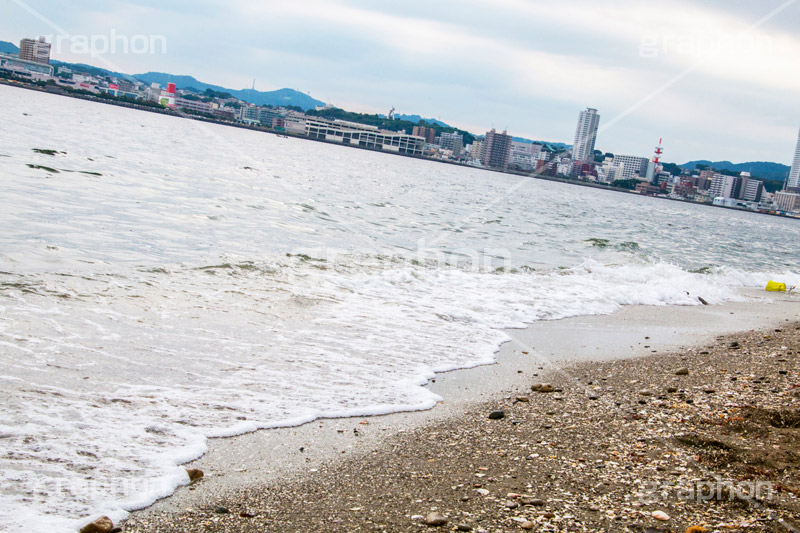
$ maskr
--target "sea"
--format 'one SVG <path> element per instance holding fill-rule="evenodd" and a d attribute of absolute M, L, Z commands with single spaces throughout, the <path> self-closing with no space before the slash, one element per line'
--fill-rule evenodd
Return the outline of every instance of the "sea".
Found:
<path fill-rule="evenodd" d="M 203 455 L 212 438 L 308 422 L 323 417 L 361 416 L 431 408 L 440 399 L 423 386 L 438 372 L 490 363 L 510 330 L 539 321 L 612 313 L 627 305 L 689 306 L 745 299 L 744 289 L 763 287 L 768 280 L 799 283 L 800 221 L 618 193 L 272 135 L 8 87 L 0 86 L 0 527 L 10 531 L 72 531 L 103 513 L 117 521 L 189 482 L 181 464 Z"/>

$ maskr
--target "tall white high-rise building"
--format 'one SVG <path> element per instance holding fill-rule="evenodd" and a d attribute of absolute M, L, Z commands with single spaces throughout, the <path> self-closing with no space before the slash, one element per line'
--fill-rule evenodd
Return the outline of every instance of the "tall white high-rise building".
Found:
<path fill-rule="evenodd" d="M 798 141 L 794 157 L 793 164 L 789 176 L 787 184 L 788 187 L 800 187 L 800 134 L 798 137 Z"/>
<path fill-rule="evenodd" d="M 573 160 L 577 161 L 588 162 L 593 161 L 593 154 L 599 125 L 600 117 L 596 109 L 588 108 L 580 113 L 574 141 L 573 152 Z"/>

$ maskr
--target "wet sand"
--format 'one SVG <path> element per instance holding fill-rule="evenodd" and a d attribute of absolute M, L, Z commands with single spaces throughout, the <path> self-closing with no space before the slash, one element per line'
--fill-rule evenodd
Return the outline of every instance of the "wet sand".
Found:
<path fill-rule="evenodd" d="M 525 330 L 509 331 L 511 341 L 501 348 L 497 364 L 438 375 L 428 387 L 444 399 L 434 410 L 359 419 L 322 420 L 297 428 L 264 431 L 229 439 L 213 439 L 208 454 L 189 466 L 204 470 L 204 479 L 133 515 L 124 526 L 127 531 L 377 530 L 416 530 L 423 526 L 416 515 L 445 510 L 450 528 L 459 521 L 476 530 L 499 531 L 521 526 L 526 520 L 543 530 L 625 531 L 602 523 L 609 512 L 599 510 L 564 529 L 564 511 L 552 501 L 552 487 L 544 498 L 532 483 L 512 483 L 503 495 L 493 485 L 487 497 L 478 492 L 495 463 L 508 459 L 510 443 L 521 452 L 535 450 L 537 441 L 549 433 L 568 445 L 559 454 L 595 455 L 611 448 L 627 448 L 652 436 L 631 427 L 630 436 L 599 435 L 596 442 L 582 437 L 598 431 L 595 423 L 602 418 L 609 429 L 633 420 L 642 425 L 637 410 L 655 409 L 657 403 L 675 404 L 671 396 L 658 400 L 676 377 L 669 370 L 683 361 L 685 366 L 695 365 L 687 382 L 702 370 L 707 390 L 722 388 L 712 381 L 730 373 L 728 352 L 712 355 L 719 346 L 718 335 L 733 333 L 751 343 L 764 342 L 764 334 L 750 331 L 775 328 L 800 318 L 800 302 L 795 296 L 758 294 L 764 301 L 719 306 L 654 308 L 628 307 L 614 315 L 538 323 Z M 696 392 L 680 382 L 683 398 L 680 402 L 689 412 L 723 396 Z M 508 479 L 514 479 L 514 466 L 523 466 L 542 475 L 555 466 L 540 459 L 546 454 L 538 453 L 536 458 L 501 467 Z M 384 472 L 399 472 L 424 459 L 422 465 L 436 472 L 417 478 L 410 474 L 385 485 Z M 737 364 L 764 365 L 769 355 L 755 345 L 747 349 L 748 361 L 740 357 L 746 350 L 736 349 Z M 510 493 L 545 501 L 545 509 L 529 508 L 513 498 L 498 502 Z M 532 394 L 530 384 L 546 379 L 563 391 Z M 629 500 L 635 489 L 627 479 L 609 493 Z M 569 483 L 559 489 L 572 493 L 592 479 L 569 476 Z M 785 380 L 796 378 L 796 359 L 780 363 L 787 367 Z M 425 497 L 423 489 L 437 479 L 436 497 Z M 640 395 L 643 384 L 655 378 L 652 395 Z M 490 410 L 506 410 L 503 420 L 488 420 Z M 467 508 L 481 502 L 481 512 L 459 511 L 456 502 Z M 481 438 L 494 439 L 496 433 L 501 442 L 475 447 Z M 571 457 L 576 466 L 587 465 L 588 457 Z M 420 498 L 400 498 L 403 489 Z M 459 496 L 452 502 L 441 496 L 442 492 Z M 428 479 L 416 490 L 414 479 Z M 561 417 L 567 413 L 570 419 L 566 427 Z M 555 444 L 544 441 L 549 452 Z"/>

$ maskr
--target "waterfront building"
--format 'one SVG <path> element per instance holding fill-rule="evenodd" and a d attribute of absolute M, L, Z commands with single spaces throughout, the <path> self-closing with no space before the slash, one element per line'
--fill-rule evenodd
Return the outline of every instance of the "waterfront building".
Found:
<path fill-rule="evenodd" d="M 0 70 L 7 71 L 16 76 L 30 79 L 34 81 L 42 80 L 46 80 L 52 77 L 54 73 L 54 67 L 49 64 L 26 60 L 13 56 L 4 54 L 0 54 Z"/>
<path fill-rule="evenodd" d="M 469 159 L 477 161 L 482 161 L 483 157 L 484 143 L 482 140 L 475 139 L 471 147 L 469 154 Z"/>
<path fill-rule="evenodd" d="M 774 202 L 776 209 L 787 212 L 800 211 L 800 194 L 786 191 L 780 191 L 775 193 L 774 198 Z"/>
<path fill-rule="evenodd" d="M 709 195 L 714 198 L 720 197 L 723 198 L 736 198 L 738 194 L 741 182 L 741 178 L 737 176 L 731 176 L 715 173 L 709 189 Z"/>
<path fill-rule="evenodd" d="M 423 126 L 414 126 L 412 130 L 412 136 L 416 136 L 424 138 L 426 143 L 430 144 L 434 144 L 436 135 L 435 129 Z"/>
<path fill-rule="evenodd" d="M 383 131 L 376 127 L 352 122 L 336 120 L 332 122 L 319 119 L 305 121 L 305 133 L 310 138 L 342 143 L 366 148 L 383 150 L 407 155 L 422 156 L 426 140 L 422 137 L 395 132 Z"/>
<path fill-rule="evenodd" d="M 259 121 L 263 124 L 268 126 L 273 127 L 276 119 L 281 119 L 285 116 L 281 112 L 273 108 L 264 107 L 259 109 L 258 116 Z"/>
<path fill-rule="evenodd" d="M 599 126 L 600 116 L 596 109 L 588 108 L 580 113 L 575 135 L 573 149 L 573 160 L 584 162 L 593 162 L 596 139 Z"/>
<path fill-rule="evenodd" d="M 737 197 L 742 200 L 759 203 L 761 201 L 764 190 L 764 186 L 762 181 L 753 179 L 751 178 L 749 173 L 742 173 L 740 177 L 739 193 Z"/>
<path fill-rule="evenodd" d="M 485 135 L 481 162 L 486 166 L 502 169 L 507 168 L 509 161 L 511 149 L 512 137 L 505 132 L 498 134 L 494 128 Z"/>
<path fill-rule="evenodd" d="M 534 144 L 517 141 L 512 141 L 510 154 L 509 165 L 512 168 L 524 171 L 530 171 L 534 169 L 533 148 Z"/>
<path fill-rule="evenodd" d="M 191 100 L 179 97 L 175 97 L 175 107 L 189 110 L 200 113 L 207 113 L 209 114 L 213 112 L 213 104 L 196 100 Z"/>
<path fill-rule="evenodd" d="M 456 158 L 460 158 L 463 150 L 463 135 L 456 132 L 449 133 L 443 132 L 440 137 L 440 145 L 442 149 L 452 151 L 453 157 Z"/>
<path fill-rule="evenodd" d="M 787 187 L 792 188 L 796 188 L 800 187 L 800 135 L 799 133 L 797 144 L 791 169 L 787 183 Z"/>
<path fill-rule="evenodd" d="M 39 37 L 38 40 L 25 38 L 20 41 L 19 52 L 19 59 L 42 64 L 49 64 L 51 45 L 45 41 L 45 37 Z"/>
<path fill-rule="evenodd" d="M 614 165 L 619 169 L 616 179 L 620 179 L 624 180 L 633 179 L 646 180 L 647 178 L 649 159 L 644 157 L 631 156 L 627 155 L 615 155 L 612 160 Z"/>
<path fill-rule="evenodd" d="M 254 124 L 259 122 L 259 107 L 252 105 L 243 105 L 239 110 L 237 119 L 241 122 L 250 124 Z"/>

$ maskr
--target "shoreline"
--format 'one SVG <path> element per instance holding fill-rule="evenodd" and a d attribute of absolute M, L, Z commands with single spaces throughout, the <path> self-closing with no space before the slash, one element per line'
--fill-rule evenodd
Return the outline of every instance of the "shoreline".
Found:
<path fill-rule="evenodd" d="M 177 112 L 111 99 L 98 98 L 91 95 L 71 94 L 65 91 L 51 91 L 41 87 L 0 78 L 0 85 L 91 102 L 116 106 L 139 111 L 149 112 L 176 118 L 194 120 L 204 123 L 230 127 L 302 140 L 312 141 L 332 145 L 358 149 L 366 151 L 455 166 L 465 169 L 481 170 L 514 176 L 535 179 L 632 195 L 639 197 L 652 198 L 702 206 L 790 219 L 798 219 L 798 217 L 785 214 L 750 210 L 685 199 L 641 194 L 631 190 L 612 187 L 608 185 L 573 179 L 486 167 L 476 167 L 460 162 L 435 159 L 423 156 L 416 156 L 362 147 L 357 145 L 346 145 L 336 142 L 313 138 L 288 132 L 281 132 L 260 127 L 207 118 L 203 116 Z"/>
<path fill-rule="evenodd" d="M 123 525 L 125 531 L 149 531 L 154 524 L 170 524 L 170 528 L 181 527 L 188 508 L 192 517 L 246 493 L 257 493 L 269 486 L 296 486 L 314 482 L 321 474 L 344 465 L 354 465 L 374 454 L 382 454 L 395 440 L 445 424 L 457 423 L 477 411 L 485 411 L 490 404 L 500 405 L 525 392 L 533 381 L 548 379 L 555 383 L 569 381 L 574 372 L 585 366 L 590 373 L 607 364 L 672 357 L 706 344 L 712 344 L 718 335 L 742 335 L 745 330 L 772 328 L 777 324 L 800 320 L 796 300 L 786 295 L 766 295 L 758 291 L 757 297 L 773 300 L 698 307 L 625 307 L 613 315 L 581 317 L 551 322 L 539 322 L 526 329 L 508 332 L 512 339 L 500 348 L 495 364 L 439 374 L 425 387 L 444 399 L 434 408 L 428 411 L 399 413 L 366 418 L 320 419 L 298 427 L 263 430 L 236 437 L 208 440 L 209 451 L 201 458 L 184 466 L 202 469 L 206 475 L 202 481 L 179 489 L 171 496 L 132 514 Z M 215 516 L 211 517 L 224 521 L 225 516 Z"/>

